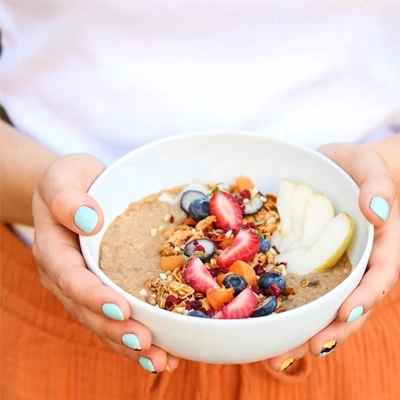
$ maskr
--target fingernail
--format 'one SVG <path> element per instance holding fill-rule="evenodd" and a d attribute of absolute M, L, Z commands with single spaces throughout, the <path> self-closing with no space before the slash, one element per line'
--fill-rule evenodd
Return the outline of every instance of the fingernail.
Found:
<path fill-rule="evenodd" d="M 279 368 L 279 372 L 282 372 L 288 368 L 294 363 L 295 359 L 294 358 L 290 358 L 286 360 L 281 364 L 280 370 Z"/>
<path fill-rule="evenodd" d="M 128 347 L 135 350 L 140 351 L 142 350 L 138 337 L 134 334 L 124 334 L 122 337 L 122 342 Z"/>
<path fill-rule="evenodd" d="M 360 317 L 363 315 L 364 310 L 362 306 L 358 306 L 354 308 L 353 308 L 348 317 L 347 322 L 350 323 L 354 322 L 355 321 Z"/>
<path fill-rule="evenodd" d="M 140 365 L 146 370 L 152 373 L 157 374 L 157 372 L 154 367 L 150 359 L 149 359 L 145 357 L 140 357 L 139 360 L 138 359 Z"/>
<path fill-rule="evenodd" d="M 168 365 L 166 365 L 165 370 L 167 372 L 172 373 L 173 372 Z"/>
<path fill-rule="evenodd" d="M 98 216 L 96 212 L 92 209 L 86 206 L 82 206 L 77 209 L 77 210 L 74 215 L 74 222 L 77 227 L 86 233 L 91 233 L 95 228 L 97 224 L 98 220 Z"/>
<path fill-rule="evenodd" d="M 319 355 L 319 357 L 323 357 L 331 353 L 335 348 L 337 344 L 336 340 L 330 340 L 325 342 L 324 341 L 322 349 Z"/>
<path fill-rule="evenodd" d="M 122 312 L 120 308 L 116 305 L 112 303 L 104 303 L 102 307 L 102 311 L 108 318 L 119 321 L 123 321 L 124 317 Z"/>
<path fill-rule="evenodd" d="M 376 196 L 372 198 L 369 206 L 372 211 L 381 219 L 384 221 L 387 221 L 389 214 L 390 209 L 387 201 L 381 197 L 377 196 Z"/>

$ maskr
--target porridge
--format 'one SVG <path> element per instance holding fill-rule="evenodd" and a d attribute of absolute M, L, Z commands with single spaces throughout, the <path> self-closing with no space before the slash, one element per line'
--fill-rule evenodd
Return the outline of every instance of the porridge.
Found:
<path fill-rule="evenodd" d="M 333 267 L 301 274 L 292 273 L 280 255 L 279 247 L 274 245 L 273 236 L 277 235 L 281 220 L 276 195 L 258 192 L 249 178 L 241 177 L 228 188 L 223 191 L 219 185 L 211 184 L 206 186 L 203 191 L 189 189 L 183 186 L 159 192 L 131 204 L 124 213 L 118 216 L 107 229 L 100 246 L 100 267 L 110 279 L 127 292 L 151 305 L 177 313 L 207 318 L 237 318 L 258 317 L 286 311 L 306 304 L 327 293 L 339 284 L 350 274 L 352 267 L 346 253 L 343 249 Z"/>

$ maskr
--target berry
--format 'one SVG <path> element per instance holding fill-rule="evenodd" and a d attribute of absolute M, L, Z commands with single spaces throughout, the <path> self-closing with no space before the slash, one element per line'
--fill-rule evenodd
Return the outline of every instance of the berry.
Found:
<path fill-rule="evenodd" d="M 277 306 L 277 302 L 276 297 L 272 296 L 269 296 L 259 303 L 251 317 L 261 317 L 269 315 L 275 311 Z"/>
<path fill-rule="evenodd" d="M 184 256 L 190 257 L 194 254 L 198 256 L 203 263 L 209 261 L 213 255 L 215 251 L 215 245 L 211 240 L 203 238 L 204 239 L 195 239 L 189 242 L 185 245 L 184 252 Z"/>
<path fill-rule="evenodd" d="M 251 260 L 255 256 L 258 251 L 260 244 L 259 237 L 252 231 L 246 230 L 241 230 L 236 237 L 230 246 L 225 249 L 217 258 L 216 261 L 218 266 L 229 266 L 233 264 L 236 260 L 247 261 Z"/>
<path fill-rule="evenodd" d="M 286 281 L 283 275 L 280 274 L 275 272 L 266 272 L 260 276 L 259 279 L 258 284 L 261 289 L 265 291 L 265 290 L 269 290 L 271 286 L 275 286 L 279 289 L 280 293 L 283 292 L 286 286 Z"/>
<path fill-rule="evenodd" d="M 229 193 L 221 191 L 218 191 L 213 194 L 210 200 L 210 213 L 216 217 L 216 225 L 217 227 L 226 231 L 230 230 L 235 231 L 239 230 L 242 224 L 242 220 L 243 216 L 241 208 L 239 204 L 233 195 Z"/>
<path fill-rule="evenodd" d="M 199 191 L 195 190 L 189 190 L 183 193 L 180 201 L 180 205 L 183 211 L 184 211 L 189 214 L 189 207 L 192 202 L 197 199 L 202 198 L 207 198 L 207 196 L 203 193 Z"/>
<path fill-rule="evenodd" d="M 190 258 L 185 267 L 184 266 L 183 276 L 187 284 L 191 286 L 195 291 L 201 293 L 206 294 L 208 289 L 218 286 L 216 282 L 210 273 L 199 258 Z"/>
<path fill-rule="evenodd" d="M 204 197 L 205 198 L 199 198 L 193 201 L 189 206 L 188 212 L 191 218 L 195 220 L 197 222 L 202 220 L 210 215 L 210 208 L 208 198 Z"/>
<path fill-rule="evenodd" d="M 203 318 L 209 318 L 209 316 L 204 313 L 203 312 L 198 310 L 196 310 L 189 312 L 187 315 L 189 316 Z"/>
<path fill-rule="evenodd" d="M 251 288 L 248 286 L 236 297 L 232 301 L 226 305 L 224 305 L 221 311 L 222 313 L 222 318 L 227 319 L 239 319 L 246 318 L 250 317 L 253 313 L 258 303 L 257 297 L 253 292 Z"/>
<path fill-rule="evenodd" d="M 228 274 L 223 280 L 221 284 L 227 288 L 233 288 L 234 290 L 234 297 L 236 297 L 239 293 L 243 291 L 244 288 L 248 286 L 248 284 L 245 279 L 241 276 L 236 274 Z"/>
<path fill-rule="evenodd" d="M 259 252 L 266 254 L 264 253 L 266 253 L 270 250 L 271 246 L 270 240 L 268 238 L 264 238 L 260 241 L 260 245 Z"/>
<path fill-rule="evenodd" d="M 264 206 L 264 202 L 262 199 L 262 195 L 259 191 L 255 196 L 248 201 L 244 202 L 244 214 L 247 215 L 251 215 L 256 213 Z"/>

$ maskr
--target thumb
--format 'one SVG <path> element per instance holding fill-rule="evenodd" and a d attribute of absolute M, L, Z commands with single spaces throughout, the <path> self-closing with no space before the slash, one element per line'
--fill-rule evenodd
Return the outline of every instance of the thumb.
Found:
<path fill-rule="evenodd" d="M 376 226 L 381 226 L 388 220 L 391 210 L 396 200 L 396 187 L 388 167 L 385 161 L 378 152 L 366 146 L 355 144 L 339 143 L 322 146 L 318 150 L 340 166 L 353 178 L 360 188 L 359 202 L 360 208 L 369 222 Z"/>
<path fill-rule="evenodd" d="M 97 202 L 86 193 L 94 181 L 106 167 L 100 160 L 93 156 L 85 154 L 75 154 L 62 157 L 56 161 L 47 168 L 38 184 L 38 193 L 49 209 L 54 219 L 72 231 L 79 234 L 88 235 L 97 233 L 101 228 L 103 224 L 103 214 Z"/>

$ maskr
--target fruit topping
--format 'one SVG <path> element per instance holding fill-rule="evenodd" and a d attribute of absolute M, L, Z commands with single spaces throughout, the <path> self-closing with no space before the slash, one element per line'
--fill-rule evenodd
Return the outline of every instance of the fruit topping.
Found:
<path fill-rule="evenodd" d="M 337 263 L 346 250 L 354 234 L 354 223 L 351 217 L 343 211 L 335 216 L 334 207 L 329 198 L 322 194 L 314 192 L 308 185 L 296 185 L 288 180 L 283 180 L 280 187 L 277 204 L 279 214 L 281 219 L 277 230 L 272 237 L 272 244 L 280 251 L 275 261 L 287 263 L 287 271 L 299 275 L 305 275 L 310 272 L 329 269 Z"/>
<path fill-rule="evenodd" d="M 224 250 L 216 259 L 218 266 L 229 266 L 233 264 L 236 260 L 247 261 L 251 260 L 256 254 L 260 246 L 260 242 L 259 238 L 255 232 L 248 230 L 241 230 L 235 238 L 231 245 Z"/>
<path fill-rule="evenodd" d="M 201 311 L 197 310 L 194 310 L 190 312 L 187 315 L 189 316 L 203 318 L 208 318 L 210 317 Z"/>
<path fill-rule="evenodd" d="M 270 297 L 267 297 L 258 304 L 253 314 L 252 313 L 252 317 L 261 317 L 266 316 L 271 314 L 275 311 L 277 306 L 277 302 L 276 297 L 272 296 L 268 296 Z"/>
<path fill-rule="evenodd" d="M 190 257 L 193 255 L 198 256 L 203 263 L 210 260 L 214 254 L 215 250 L 215 245 L 211 240 L 203 238 L 204 239 L 195 239 L 187 243 L 184 248 L 184 256 Z"/>
<path fill-rule="evenodd" d="M 210 288 L 207 292 L 207 299 L 209 303 L 214 310 L 219 311 L 222 309 L 223 305 L 228 303 L 233 300 L 234 296 L 234 292 L 235 292 L 233 288 Z"/>
<path fill-rule="evenodd" d="M 222 318 L 227 319 L 238 319 L 247 318 L 251 316 L 256 308 L 258 301 L 256 296 L 253 292 L 251 288 L 248 286 L 228 304 L 223 306 L 221 311 L 222 313 Z"/>
<path fill-rule="evenodd" d="M 247 199 L 243 200 L 244 208 L 244 214 L 247 215 L 252 215 L 258 212 L 264 205 L 265 198 L 264 198 L 260 192 L 258 192 L 255 196 L 249 199 Z"/>
<path fill-rule="evenodd" d="M 187 284 L 191 286 L 195 291 L 206 295 L 208 289 L 218 286 L 216 282 L 210 273 L 199 258 L 190 258 L 184 268 L 183 272 L 183 276 Z"/>
<path fill-rule="evenodd" d="M 227 274 L 222 281 L 222 285 L 226 288 L 231 288 L 235 291 L 234 292 L 233 296 L 235 297 L 241 292 L 248 286 L 248 284 L 244 278 L 240 275 L 234 274 Z"/>
<path fill-rule="evenodd" d="M 210 213 L 216 217 L 216 226 L 221 229 L 227 231 L 231 230 L 234 231 L 238 231 L 242 225 L 243 217 L 242 210 L 238 202 L 235 197 L 231 194 L 226 192 L 216 190 L 212 195 L 209 203 L 210 209 Z"/>
<path fill-rule="evenodd" d="M 251 191 L 255 186 L 253 182 L 250 178 L 244 176 L 238 176 L 236 179 L 235 184 L 236 192 L 240 194 L 241 193 L 245 190 Z"/>
<path fill-rule="evenodd" d="M 271 243 L 269 239 L 267 238 L 262 238 L 260 242 L 260 247 L 258 251 L 265 254 L 269 251 L 271 247 Z"/>
<path fill-rule="evenodd" d="M 202 220 L 210 215 L 210 209 L 209 202 L 208 198 L 199 198 L 195 200 L 190 204 L 188 212 L 191 218 L 197 222 L 198 222 Z"/>
<path fill-rule="evenodd" d="M 277 291 L 273 287 L 272 292 L 275 292 L 273 293 L 279 292 L 275 295 L 278 295 L 283 292 L 286 286 L 286 281 L 283 275 L 275 272 L 265 272 L 259 277 L 258 284 L 259 288 L 263 290 L 264 292 L 270 290 L 271 286 L 275 286 L 279 290 Z"/>
<path fill-rule="evenodd" d="M 247 262 L 239 260 L 237 260 L 230 266 L 228 271 L 242 276 L 250 286 L 256 286 L 257 284 L 257 279 L 256 274 L 254 270 Z"/>
<path fill-rule="evenodd" d="M 206 195 L 200 191 L 196 190 L 188 190 L 183 193 L 180 201 L 180 205 L 183 211 L 184 211 L 189 214 L 189 207 L 192 202 L 197 199 L 204 198 L 202 199 L 207 199 Z"/>

